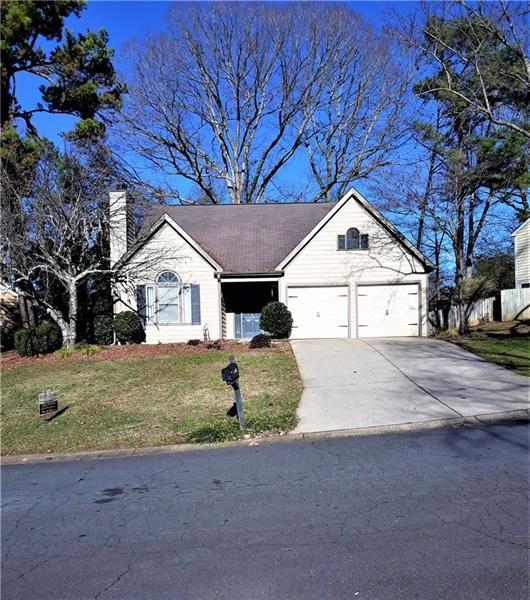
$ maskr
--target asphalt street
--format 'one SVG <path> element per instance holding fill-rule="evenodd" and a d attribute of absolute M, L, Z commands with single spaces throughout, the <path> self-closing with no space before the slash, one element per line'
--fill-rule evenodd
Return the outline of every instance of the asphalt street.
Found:
<path fill-rule="evenodd" d="M 99 598 L 140 599 L 275 599 L 520 599 L 528 597 L 528 424 L 511 424 L 306 442 L 292 441 L 147 456 L 4 466 L 2 470 L 2 600 Z"/>

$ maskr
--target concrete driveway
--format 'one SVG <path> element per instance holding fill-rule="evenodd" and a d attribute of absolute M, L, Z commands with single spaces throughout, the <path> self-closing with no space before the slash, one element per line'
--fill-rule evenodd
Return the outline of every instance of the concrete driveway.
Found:
<path fill-rule="evenodd" d="M 411 423 L 461 417 L 468 417 L 529 408 L 529 378 L 512 373 L 447 342 L 426 338 L 376 338 L 359 340 L 343 339 L 291 341 L 305 387 L 298 412 L 299 424 L 294 433 L 303 433 Z"/>

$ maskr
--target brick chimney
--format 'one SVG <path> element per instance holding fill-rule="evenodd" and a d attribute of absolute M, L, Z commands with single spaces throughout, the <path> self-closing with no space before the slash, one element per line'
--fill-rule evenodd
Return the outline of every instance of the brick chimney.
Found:
<path fill-rule="evenodd" d="M 110 259 L 111 267 L 115 265 L 133 243 L 135 237 L 134 224 L 134 220 L 125 184 L 118 185 L 115 191 L 110 192 L 109 197 L 109 218 L 110 240 Z"/>

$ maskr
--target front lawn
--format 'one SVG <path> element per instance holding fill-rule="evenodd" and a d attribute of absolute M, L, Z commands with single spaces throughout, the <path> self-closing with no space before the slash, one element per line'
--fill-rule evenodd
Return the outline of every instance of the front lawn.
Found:
<path fill-rule="evenodd" d="M 229 351 L 203 351 L 159 356 L 154 349 L 153 356 L 136 356 L 115 360 L 103 360 L 99 357 L 89 357 L 74 362 L 66 360 L 32 361 L 4 372 L 2 378 L 2 454 L 23 454 L 166 445 L 187 442 L 215 442 L 242 436 L 234 418 L 225 417 L 232 402 L 232 389 L 221 381 L 220 371 L 228 362 Z M 249 432 L 287 430 L 295 426 L 295 415 L 302 389 L 302 385 L 295 360 L 289 345 L 284 343 L 280 348 L 250 351 L 246 348 L 235 356 L 241 370 L 241 387 L 245 405 L 245 416 Z M 38 393 L 47 387 L 59 391 L 60 405 L 65 411 L 49 422 L 38 416 Z"/>
<path fill-rule="evenodd" d="M 501 323 L 497 322 L 478 326 L 471 329 L 468 336 L 444 338 L 489 361 L 497 364 L 518 374 L 530 377 L 530 323 L 526 321 L 515 321 Z"/>

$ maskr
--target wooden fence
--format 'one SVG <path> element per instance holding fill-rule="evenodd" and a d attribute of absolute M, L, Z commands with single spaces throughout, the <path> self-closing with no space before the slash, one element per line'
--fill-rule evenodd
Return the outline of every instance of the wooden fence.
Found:
<path fill-rule="evenodd" d="M 480 299 L 466 306 L 466 319 L 469 326 L 473 326 L 500 319 L 505 321 L 530 319 L 530 288 L 519 288 L 515 289 L 502 290 L 500 296 Z M 450 329 L 458 329 L 460 323 L 458 307 L 453 305 L 449 309 L 429 312 L 429 328 L 431 332 Z"/>
<path fill-rule="evenodd" d="M 495 296 L 490 298 L 480 299 L 466 306 L 465 314 L 468 325 L 473 326 L 482 323 L 494 321 L 494 308 Z M 460 324 L 459 312 L 457 306 L 452 306 L 447 310 L 431 311 L 429 314 L 429 323 L 432 330 L 436 330 L 457 329 Z"/>
<path fill-rule="evenodd" d="M 502 321 L 530 319 L 530 288 L 516 288 L 516 289 L 501 290 L 501 303 Z"/>

